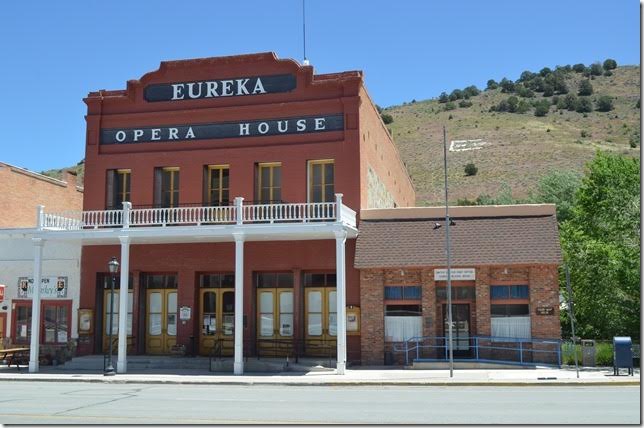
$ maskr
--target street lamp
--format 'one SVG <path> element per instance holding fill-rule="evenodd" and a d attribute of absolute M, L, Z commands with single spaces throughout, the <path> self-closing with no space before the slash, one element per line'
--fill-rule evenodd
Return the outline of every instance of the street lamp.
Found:
<path fill-rule="evenodd" d="M 452 310 L 451 287 L 451 258 L 450 235 L 450 226 L 454 224 L 449 215 L 448 194 L 447 154 L 446 129 L 444 125 L 443 129 L 444 161 L 445 198 L 445 213 L 446 235 L 447 277 L 448 321 L 448 339 L 449 361 L 450 378 L 453 377 L 453 343 Z"/>
<path fill-rule="evenodd" d="M 108 264 L 108 270 L 111 275 L 110 298 L 110 305 L 109 328 L 108 332 L 109 340 L 109 360 L 107 365 L 104 369 L 104 376 L 111 376 L 115 375 L 115 370 L 113 366 L 113 318 L 114 298 L 114 294 L 116 279 L 116 274 L 119 268 L 119 264 L 116 257 L 112 257 Z"/>

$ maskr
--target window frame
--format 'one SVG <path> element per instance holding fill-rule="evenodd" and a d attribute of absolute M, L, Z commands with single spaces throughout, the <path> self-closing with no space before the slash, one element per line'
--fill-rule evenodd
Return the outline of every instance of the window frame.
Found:
<path fill-rule="evenodd" d="M 274 203 L 277 201 L 281 201 L 282 179 L 281 181 L 282 163 L 280 162 L 264 162 L 260 163 L 257 163 L 256 172 L 257 170 L 256 189 L 256 197 L 257 203 L 263 204 L 268 203 Z M 269 169 L 269 186 L 265 186 L 263 186 L 262 175 L 263 169 Z M 276 168 L 279 168 L 280 174 L 280 185 L 275 187 L 274 183 L 275 182 L 274 173 Z M 280 199 L 275 199 L 275 190 L 279 188 L 280 195 Z M 263 191 L 264 187 L 268 190 L 268 199 L 264 198 Z"/>
<path fill-rule="evenodd" d="M 333 186 L 333 190 L 332 194 L 335 195 L 335 162 L 334 159 L 323 159 L 319 160 L 309 160 L 307 163 L 307 202 L 312 203 L 334 202 L 334 195 L 331 200 L 326 200 L 326 186 L 328 186 L 326 174 L 326 168 L 322 167 L 322 183 L 318 185 L 314 184 L 313 179 L 314 176 L 313 171 L 314 166 L 319 165 L 326 165 L 331 164 L 333 167 L 333 179 L 330 185 Z M 323 200 L 317 201 L 313 200 L 314 186 L 319 186 L 322 188 L 321 195 Z"/>
<path fill-rule="evenodd" d="M 54 345 L 60 345 L 68 343 L 72 336 L 72 299 L 47 299 L 40 301 L 40 318 L 39 323 L 40 327 L 39 338 L 39 344 Z M 13 343 L 20 344 L 29 344 L 31 340 L 31 326 L 33 313 L 32 306 L 32 300 L 26 299 L 15 299 L 12 301 L 11 328 L 10 337 Z M 65 307 L 67 311 L 66 317 L 67 327 L 67 342 L 58 342 L 56 337 L 56 342 L 45 342 L 45 306 Z M 26 339 L 19 338 L 16 334 L 18 307 L 26 307 L 31 313 L 28 319 L 27 329 L 28 333 Z"/>
<path fill-rule="evenodd" d="M 158 167 L 154 169 L 160 172 L 157 180 L 155 175 L 155 186 L 159 185 L 160 189 L 155 189 L 155 196 L 160 199 L 154 203 L 159 207 L 166 208 L 174 208 L 179 206 L 180 194 L 180 167 Z M 169 173 L 169 179 L 170 189 L 165 189 L 163 184 L 166 173 Z M 164 203 L 164 198 L 167 193 L 169 197 L 168 205 Z"/>
<path fill-rule="evenodd" d="M 205 184 L 206 189 L 206 201 L 204 201 L 207 206 L 222 206 L 229 205 L 230 193 L 230 168 L 229 164 L 220 164 L 218 165 L 206 165 L 207 171 L 206 177 L 207 181 Z M 219 176 L 219 184 L 218 189 L 213 189 L 212 184 L 213 174 L 216 170 Z M 228 186 L 224 188 L 223 181 L 225 170 L 228 174 Z M 213 191 L 217 191 L 218 195 L 217 201 L 213 201 Z M 228 197 L 224 201 L 223 195 L 225 191 L 228 192 Z"/>

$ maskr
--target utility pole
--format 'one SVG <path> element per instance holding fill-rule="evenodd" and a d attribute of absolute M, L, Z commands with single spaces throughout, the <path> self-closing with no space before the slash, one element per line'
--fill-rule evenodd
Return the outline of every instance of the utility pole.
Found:
<path fill-rule="evenodd" d="M 453 377 L 453 339 L 452 316 L 451 278 L 451 258 L 450 235 L 450 226 L 451 220 L 449 215 L 448 192 L 447 154 L 446 126 L 443 127 L 444 163 L 445 195 L 445 213 L 446 235 L 446 246 L 447 268 L 447 279 L 448 323 L 448 344 L 449 360 L 450 378 Z"/>
<path fill-rule="evenodd" d="M 573 298 L 572 291 L 570 283 L 570 276 L 569 269 L 567 265 L 565 265 L 566 284 L 568 295 L 568 311 L 571 323 L 572 332 L 573 348 L 573 352 L 575 361 L 576 371 L 577 378 L 579 378 L 579 370 L 577 354 L 576 349 L 575 321 L 574 314 L 573 302 Z"/>

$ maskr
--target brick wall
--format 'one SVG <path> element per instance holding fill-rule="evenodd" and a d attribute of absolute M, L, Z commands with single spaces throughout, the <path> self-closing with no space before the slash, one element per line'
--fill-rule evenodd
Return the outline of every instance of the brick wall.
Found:
<path fill-rule="evenodd" d="M 360 271 L 360 293 L 361 315 L 361 348 L 362 364 L 369 365 L 381 365 L 384 361 L 384 276 L 382 270 L 372 269 Z"/>
<path fill-rule="evenodd" d="M 545 266 L 532 266 L 529 268 L 531 324 L 531 333 L 533 338 L 561 338 L 559 302 L 559 292 L 558 271 L 557 266 Z M 554 310 L 552 315 L 537 315 L 537 307 L 552 307 Z"/>
<path fill-rule="evenodd" d="M 76 176 L 67 172 L 64 181 L 57 180 L 31 172 L 0 163 L 0 204 L 3 208 L 3 214 L 0 218 L 0 228 L 31 227 L 36 226 L 36 207 L 43 204 L 48 211 L 81 210 L 83 193 L 76 188 Z"/>

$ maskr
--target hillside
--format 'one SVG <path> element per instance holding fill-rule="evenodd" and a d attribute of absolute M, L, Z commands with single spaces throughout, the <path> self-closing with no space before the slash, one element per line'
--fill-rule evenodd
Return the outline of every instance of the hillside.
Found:
<path fill-rule="evenodd" d="M 481 149 L 448 153 L 450 201 L 454 203 L 460 199 L 474 200 L 481 195 L 496 196 L 503 187 L 510 186 L 513 198 L 524 198 L 534 189 L 540 178 L 554 170 L 570 170 L 582 173 L 584 164 L 592 158 L 597 149 L 608 150 L 632 156 L 640 156 L 639 100 L 640 88 L 640 66 L 623 66 L 612 70 L 612 76 L 599 75 L 590 77 L 594 92 L 589 98 L 595 108 L 598 97 L 607 95 L 613 98 L 614 109 L 608 112 L 581 113 L 551 105 L 545 117 L 536 117 L 534 106 L 522 114 L 489 110 L 513 95 L 529 104 L 546 99 L 551 104 L 553 99 L 535 91 L 533 98 L 523 98 L 514 93 L 504 93 L 501 88 L 484 90 L 466 100 L 473 104 L 469 107 L 459 107 L 460 99 L 450 103 L 441 103 L 438 98 L 388 107 L 382 113 L 392 115 L 393 121 L 388 126 L 407 166 L 418 195 L 417 205 L 440 205 L 444 198 L 443 169 L 442 126 L 447 126 L 448 141 L 480 139 L 486 143 Z M 562 74 L 570 94 L 577 94 L 581 81 L 590 79 L 581 73 L 570 71 Z M 479 171 L 473 176 L 465 176 L 464 165 L 473 162 Z M 84 165 L 82 161 L 72 168 L 82 181 Z M 55 177 L 61 177 L 62 168 L 42 172 Z M 557 95 L 562 100 L 566 95 Z"/>
<path fill-rule="evenodd" d="M 455 110 L 445 110 L 447 104 L 435 99 L 408 103 L 383 109 L 383 114 L 390 114 L 394 120 L 388 125 L 410 173 L 418 195 L 417 205 L 439 205 L 444 200 L 442 126 L 446 125 L 448 145 L 452 140 L 468 140 L 481 139 L 486 143 L 481 149 L 448 153 L 448 170 L 450 202 L 466 198 L 472 200 L 483 194 L 497 195 L 505 182 L 512 189 L 513 198 L 525 198 L 542 177 L 553 170 L 571 170 L 582 173 L 585 162 L 591 159 L 597 149 L 608 150 L 639 157 L 639 122 L 640 66 L 625 66 L 612 70 L 612 76 L 593 76 L 591 83 L 595 92 L 589 97 L 594 103 L 602 95 L 613 97 L 614 107 L 613 111 L 581 113 L 551 106 L 546 116 L 536 117 L 533 108 L 523 114 L 491 111 L 489 107 L 497 105 L 515 93 L 503 93 L 501 88 L 486 90 L 468 100 L 472 102 L 471 108 L 458 107 L 460 99 L 454 102 Z M 571 70 L 564 76 L 570 93 L 577 94 L 580 81 L 589 79 Z M 473 176 L 465 176 L 464 165 L 474 163 L 479 172 Z M 525 100 L 529 102 L 543 100 L 543 94 L 535 92 L 534 98 Z M 630 148 L 631 139 L 637 147 Z"/>

